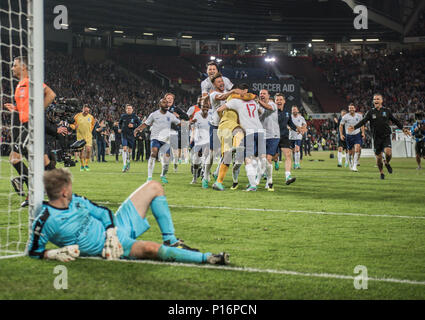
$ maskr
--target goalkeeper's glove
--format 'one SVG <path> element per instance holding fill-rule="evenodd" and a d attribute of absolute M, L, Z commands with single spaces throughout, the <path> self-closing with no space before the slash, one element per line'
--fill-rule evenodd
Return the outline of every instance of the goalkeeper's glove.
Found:
<path fill-rule="evenodd" d="M 54 260 L 58 260 L 64 262 L 72 261 L 80 255 L 79 246 L 77 245 L 69 245 L 71 246 L 66 246 L 58 249 L 48 250 L 46 254 L 47 258 L 47 259 Z"/>
<path fill-rule="evenodd" d="M 117 227 L 113 227 L 115 228 L 111 228 L 107 229 L 106 234 L 106 238 L 103 250 L 102 251 L 102 257 L 108 260 L 116 260 L 120 258 L 123 254 L 123 248 L 118 238 L 117 233 Z"/>

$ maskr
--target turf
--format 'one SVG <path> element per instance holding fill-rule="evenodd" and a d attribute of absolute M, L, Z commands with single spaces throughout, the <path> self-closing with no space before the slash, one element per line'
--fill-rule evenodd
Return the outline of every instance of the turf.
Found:
<path fill-rule="evenodd" d="M 425 226 L 425 172 L 416 170 L 415 159 L 393 159 L 394 173 L 381 180 L 373 159 L 362 159 L 358 174 L 343 168 L 337 168 L 335 159 L 330 159 L 328 152 L 316 153 L 302 161 L 302 170 L 292 171 L 298 181 L 289 187 L 284 184 L 283 162 L 280 171 L 274 171 L 274 192 L 265 191 L 263 182 L 257 193 L 241 191 L 247 183 L 245 171 L 241 171 L 239 190 L 231 191 L 231 171 L 224 182 L 226 191 L 203 190 L 200 185 L 190 185 L 191 178 L 189 165 L 180 165 L 176 174 L 171 167 L 168 177 L 169 184 L 165 185 L 166 195 L 172 211 L 177 236 L 185 240 L 189 245 L 211 252 L 225 251 L 231 253 L 231 269 L 209 269 L 187 266 L 92 260 L 81 259 L 65 264 L 68 270 L 68 290 L 56 290 L 53 285 L 56 275 L 52 270 L 61 263 L 50 261 L 37 261 L 26 257 L 0 260 L 0 299 L 271 299 L 425 299 L 425 235 L 423 231 Z M 91 163 L 91 172 L 80 172 L 78 167 L 71 168 L 74 178 L 74 192 L 106 205 L 115 211 L 123 200 L 147 179 L 147 162 L 132 162 L 130 172 L 121 173 L 122 164 L 108 157 L 108 163 Z M 25 218 L 25 211 L 7 212 L 18 207 L 22 199 L 13 193 L 8 180 L 11 172 L 6 158 L 2 158 L 0 176 L 0 227 L 16 222 L 17 217 Z M 355 290 L 354 285 L 354 268 L 359 265 L 366 266 L 370 278 L 367 290 Z M 161 241 L 160 233 L 152 214 L 147 213 L 151 228 L 141 239 Z M 398 283 L 382 281 L 383 278 L 416 281 L 422 283 Z M 5 245 L 5 229 L 0 228 L 0 244 Z M 160 163 L 155 168 L 154 180 L 159 180 Z M 16 228 L 9 231 L 9 238 L 16 237 Z M 332 275 L 348 276 L 350 278 L 336 278 Z M 21 237 L 26 239 L 24 226 Z M 284 271 L 298 272 L 290 275 Z"/>

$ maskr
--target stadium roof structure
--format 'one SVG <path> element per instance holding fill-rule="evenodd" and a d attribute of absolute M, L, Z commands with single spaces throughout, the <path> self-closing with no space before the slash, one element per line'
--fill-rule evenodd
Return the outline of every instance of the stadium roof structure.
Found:
<path fill-rule="evenodd" d="M 125 31 L 120 35 L 161 38 L 180 38 L 185 35 L 198 40 L 213 40 L 234 39 L 238 41 L 265 41 L 265 39 L 276 39 L 283 42 L 307 42 L 317 38 L 332 42 L 345 42 L 352 38 L 378 38 L 383 41 L 398 41 L 402 39 L 416 18 L 415 12 L 424 7 L 425 0 L 365 0 L 361 1 L 351 0 L 102 0 L 61 0 L 61 4 L 67 6 L 70 26 L 75 33 L 92 32 L 99 34 L 113 32 L 114 30 Z M 367 30 L 355 30 L 353 23 L 357 15 L 352 11 L 357 4 L 368 7 L 369 21 Z M 53 8 L 59 3 L 54 0 L 46 0 L 45 19 L 54 19 Z"/>

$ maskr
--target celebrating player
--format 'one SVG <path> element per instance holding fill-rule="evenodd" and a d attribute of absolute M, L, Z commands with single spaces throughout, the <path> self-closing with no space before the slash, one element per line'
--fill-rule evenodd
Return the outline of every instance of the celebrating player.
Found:
<path fill-rule="evenodd" d="M 342 167 L 342 163 L 343 151 L 345 150 L 346 155 L 345 158 L 345 167 L 348 167 L 349 163 L 349 159 L 346 142 L 341 139 L 341 133 L 339 128 L 340 128 L 342 118 L 348 113 L 345 109 L 341 110 L 339 119 L 335 117 L 334 121 L 337 123 L 338 145 L 338 153 L 337 155 L 338 167 Z M 346 129 L 344 125 L 343 129 L 343 133 Z M 346 134 L 344 132 L 344 137 Z"/>
<path fill-rule="evenodd" d="M 121 134 L 121 138 L 123 149 L 122 157 L 123 165 L 122 172 L 127 172 L 130 168 L 130 162 L 131 158 L 132 150 L 135 146 L 135 138 L 134 131 L 137 127 L 141 125 L 141 122 L 139 118 L 134 112 L 133 106 L 127 104 L 125 108 L 126 113 L 122 114 L 119 121 L 119 128 L 118 132 Z"/>
<path fill-rule="evenodd" d="M 294 169 L 300 169 L 300 160 L 301 156 L 300 153 L 300 149 L 302 142 L 302 136 L 305 131 L 306 133 L 307 124 L 303 116 L 299 112 L 297 106 L 292 106 L 292 121 L 299 130 L 295 131 L 296 130 L 290 130 L 289 137 L 294 154 Z"/>
<path fill-rule="evenodd" d="M 173 156 L 174 171 L 177 172 L 178 165 L 181 161 L 182 137 L 181 126 L 179 126 L 174 129 L 171 129 L 170 134 L 171 132 L 170 139 L 170 144 Z M 186 113 L 174 104 L 175 100 L 175 95 L 171 93 L 166 93 L 164 97 L 167 103 L 168 111 L 180 120 L 188 121 L 189 119 Z"/>
<path fill-rule="evenodd" d="M 170 136 L 171 124 L 180 125 L 180 120 L 172 113 L 168 112 L 168 105 L 166 99 L 162 98 L 158 103 L 159 109 L 149 115 L 145 122 L 134 130 L 134 134 L 136 137 L 137 132 L 144 129 L 148 126 L 151 126 L 151 153 L 148 162 L 148 181 L 152 180 L 156 159 L 160 156 L 162 167 L 162 172 L 160 178 L 163 183 L 168 183 L 166 176 L 169 167 L 170 155 Z"/>
<path fill-rule="evenodd" d="M 206 160 L 208 156 L 209 150 L 209 123 L 211 117 L 209 113 L 209 104 L 203 104 L 201 111 L 196 113 L 191 121 L 192 127 L 192 137 L 194 145 L 192 149 L 192 157 L 193 171 L 192 169 L 193 179 L 191 184 L 195 184 L 198 176 L 198 171 L 201 165 L 205 165 Z"/>
<path fill-rule="evenodd" d="M 240 123 L 245 132 L 244 144 L 245 150 L 244 155 L 246 172 L 249 181 L 249 185 L 246 191 L 257 191 L 257 182 L 256 177 L 258 173 L 259 159 L 261 156 L 265 155 L 265 142 L 262 136 L 263 127 L 259 119 L 260 112 L 258 103 L 255 100 L 245 101 L 241 99 L 232 99 L 220 107 L 216 112 L 221 112 L 227 109 L 231 109 L 238 112 Z M 242 96 L 247 95 L 249 86 L 246 84 L 242 84 L 238 86 L 240 87 Z"/>
<path fill-rule="evenodd" d="M 289 108 L 284 106 L 286 101 L 284 95 L 278 92 L 275 96 L 275 102 L 277 106 L 278 110 L 278 119 L 280 131 L 280 137 L 279 146 L 283 155 L 285 156 L 285 177 L 286 185 L 289 185 L 295 182 L 296 178 L 291 176 L 292 158 L 292 154 L 291 143 L 289 139 L 289 127 L 293 130 L 299 130 L 292 121 L 292 117 Z"/>
<path fill-rule="evenodd" d="M 240 153 L 241 155 L 244 147 L 241 147 L 241 143 L 244 137 L 244 131 L 239 122 L 238 112 L 234 110 L 226 109 L 219 114 L 220 118 L 217 133 L 221 147 L 221 157 L 222 161 L 220 161 L 217 181 L 213 185 L 213 189 L 219 191 L 224 191 L 224 187 L 223 182 L 231 163 L 233 163 L 232 174 L 233 184 L 230 190 L 236 190 L 238 187 L 238 178 L 241 167 L 243 163 L 243 156 L 240 156 L 240 161 L 237 160 Z M 241 99 L 247 101 L 254 99 L 255 95 L 251 94 L 242 96 L 237 93 L 241 91 L 236 84 L 231 90 L 232 94 L 227 98 L 227 102 L 233 99 Z M 233 159 L 233 154 L 235 151 L 235 159 Z"/>
<path fill-rule="evenodd" d="M 364 126 L 359 129 L 350 132 L 346 129 L 350 126 L 354 126 L 364 118 L 360 114 L 356 114 L 356 108 L 353 104 L 349 104 L 349 113 L 344 115 L 341 120 L 339 130 L 340 134 L 340 138 L 342 141 L 346 141 L 347 146 L 347 150 L 349 154 L 349 159 L 350 167 L 353 172 L 358 172 L 357 167 L 360 156 L 362 141 L 365 137 Z M 343 132 L 347 132 L 346 136 Z"/>
<path fill-rule="evenodd" d="M 225 82 L 221 73 L 217 73 L 211 80 L 214 87 L 214 91 L 209 95 L 210 102 L 212 110 L 212 116 L 210 124 L 210 150 L 208 159 L 205 167 L 203 180 L 202 181 L 202 188 L 208 188 L 210 170 L 213 162 L 215 149 L 216 151 L 221 147 L 219 137 L 217 136 L 218 130 L 218 126 L 220 121 L 220 117 L 217 111 L 218 108 L 225 103 L 226 99 L 231 95 L 235 93 L 240 93 L 240 90 L 236 89 L 232 89 L 229 91 L 226 90 Z M 213 176 L 218 177 L 219 164 L 216 171 L 217 171 Z M 205 96 L 204 99 L 208 99 L 208 96 Z"/>
<path fill-rule="evenodd" d="M 385 179 L 385 176 L 383 172 L 383 165 L 384 165 L 382 153 L 385 152 L 385 165 L 389 173 L 392 174 L 393 170 L 390 164 L 392 156 L 391 129 L 388 122 L 391 121 L 401 130 L 407 135 L 411 135 L 409 129 L 404 129 L 402 123 L 394 117 L 390 109 L 383 107 L 383 96 L 380 94 L 375 94 L 373 97 L 374 108 L 368 111 L 362 121 L 353 126 L 348 127 L 348 134 L 363 126 L 368 122 L 370 122 L 371 129 L 374 141 L 375 152 L 377 164 L 380 174 L 381 180 Z"/>
<path fill-rule="evenodd" d="M 266 188 L 270 191 L 274 191 L 273 184 L 273 165 L 272 161 L 278 152 L 279 143 L 280 139 L 280 131 L 278 119 L 278 109 L 276 104 L 270 99 L 270 95 L 268 90 L 264 89 L 260 91 L 259 98 L 260 96 L 259 104 L 265 109 L 260 119 L 264 128 L 266 131 L 266 171 L 267 179 Z"/>
<path fill-rule="evenodd" d="M 32 232 L 29 248 L 29 256 L 33 258 L 66 261 L 74 260 L 79 256 L 101 256 L 106 259 L 113 260 L 122 258 L 151 259 L 157 259 L 165 261 L 217 264 L 229 264 L 229 255 L 225 253 L 216 254 L 202 253 L 185 245 L 183 241 L 176 238 L 172 218 L 164 192 L 160 183 L 153 181 L 147 182 L 134 191 L 121 205 L 115 215 L 108 208 L 100 206 L 83 197 L 72 193 L 72 175 L 67 169 L 55 169 L 45 173 L 44 180 L 45 188 L 49 201 L 43 204 L 42 211 L 33 223 Z M 147 241 L 137 241 L 136 239 L 150 228 L 145 215 L 150 207 L 161 231 L 163 244 Z M 46 245 L 49 241 L 61 248 L 46 250 Z"/>
<path fill-rule="evenodd" d="M 218 66 L 215 62 L 211 61 L 211 62 L 207 63 L 207 71 L 208 77 L 204 80 L 201 83 L 201 88 L 202 96 L 204 97 L 209 95 L 212 91 L 216 90 L 216 86 L 214 84 L 213 78 L 216 78 L 216 76 L 219 72 L 219 70 Z M 223 91 L 229 91 L 232 89 L 233 85 L 232 83 L 227 77 L 221 76 L 222 80 L 223 80 L 224 86 Z"/>

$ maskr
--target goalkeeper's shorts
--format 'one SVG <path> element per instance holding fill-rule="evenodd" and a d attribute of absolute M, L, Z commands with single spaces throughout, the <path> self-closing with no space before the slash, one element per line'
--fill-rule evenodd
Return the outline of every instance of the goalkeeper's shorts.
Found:
<path fill-rule="evenodd" d="M 128 258 L 132 247 L 138 237 L 148 230 L 150 226 L 146 218 L 142 218 L 137 211 L 130 199 L 129 198 L 123 202 L 116 213 L 115 219 L 116 217 L 117 234 L 120 242 L 123 247 L 124 252 L 123 256 Z"/>
<path fill-rule="evenodd" d="M 91 147 L 92 147 L 93 143 L 93 138 L 92 134 L 79 134 L 77 131 L 77 140 L 85 140 L 86 142 L 86 146 Z"/>

